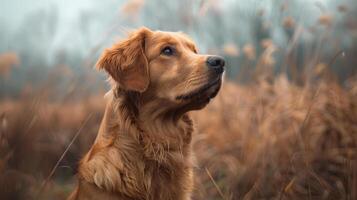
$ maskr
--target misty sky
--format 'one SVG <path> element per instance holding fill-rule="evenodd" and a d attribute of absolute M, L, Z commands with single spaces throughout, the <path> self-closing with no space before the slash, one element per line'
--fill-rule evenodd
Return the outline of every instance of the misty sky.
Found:
<path fill-rule="evenodd" d="M 46 51 L 46 56 L 50 58 L 60 49 L 79 52 L 86 54 L 93 48 L 101 44 L 108 44 L 113 42 L 123 29 L 137 27 L 143 25 L 156 29 L 181 30 L 187 32 L 201 45 L 202 49 L 217 45 L 214 40 L 218 39 L 206 35 L 205 30 L 210 28 L 210 16 L 202 16 L 197 23 L 201 26 L 201 34 L 195 30 L 184 29 L 185 25 L 180 22 L 175 12 L 180 12 L 180 8 L 175 8 L 181 3 L 190 0 L 174 1 L 165 1 L 166 7 L 162 7 L 158 1 L 152 1 L 142 9 L 144 14 L 140 14 L 134 22 L 129 18 L 123 18 L 121 14 L 121 7 L 128 1 L 120 0 L 8 0 L 2 0 L 0 8 L 0 22 L 1 28 L 0 32 L 1 42 L 0 51 L 9 51 L 23 49 L 22 45 L 29 45 L 40 51 Z M 211 0 L 211 2 L 219 2 L 214 5 L 218 7 L 223 17 L 223 22 L 226 27 L 225 37 L 220 39 L 224 42 L 237 41 L 241 43 L 252 40 L 250 30 L 253 25 L 248 19 L 257 14 L 258 9 L 264 9 L 268 21 L 273 21 L 277 8 L 277 2 L 284 2 L 284 0 L 220 0 Z M 316 18 L 325 11 L 329 12 L 333 6 L 334 12 L 337 4 L 343 2 L 351 2 L 352 0 L 335 1 L 331 0 L 295 0 L 289 9 L 289 13 L 306 26 L 316 23 Z M 44 35 L 42 28 L 46 29 L 49 27 L 32 27 L 33 20 L 37 20 L 51 28 L 50 36 Z M 283 44 L 282 30 L 273 28 L 271 32 L 274 40 Z M 190 8 L 185 6 L 184 9 L 193 10 L 194 15 L 198 16 L 198 6 Z M 234 26 L 239 32 L 239 38 L 235 40 L 235 31 Z M 200 0 L 195 4 L 200 6 Z M 210 29 L 217 29 L 216 25 Z M 280 20 L 277 25 L 281 25 Z M 307 40 L 310 35 L 306 35 Z"/>

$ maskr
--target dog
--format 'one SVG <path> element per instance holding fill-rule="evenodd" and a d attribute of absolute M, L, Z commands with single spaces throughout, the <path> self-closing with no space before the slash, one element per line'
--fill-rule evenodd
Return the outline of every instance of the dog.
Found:
<path fill-rule="evenodd" d="M 107 104 L 104 116 L 96 139 L 89 151 L 80 162 L 78 168 L 78 185 L 68 199 L 73 200 L 90 200 L 95 199 L 118 200 L 127 200 L 131 199 L 142 200 L 190 200 L 193 187 L 193 170 L 194 162 L 191 144 L 193 128 L 193 123 L 189 116 L 189 111 L 202 109 L 216 96 L 221 86 L 225 62 L 221 56 L 205 55 L 199 54 L 194 42 L 187 36 L 180 32 L 169 32 L 155 31 L 142 27 L 130 34 L 128 38 L 105 50 L 97 62 L 97 68 L 104 70 L 108 73 L 112 88 L 106 95 Z"/>

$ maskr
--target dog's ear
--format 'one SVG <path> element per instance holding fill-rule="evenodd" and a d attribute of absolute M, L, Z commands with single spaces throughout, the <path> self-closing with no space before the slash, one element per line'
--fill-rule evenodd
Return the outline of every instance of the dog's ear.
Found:
<path fill-rule="evenodd" d="M 145 41 L 148 36 L 152 32 L 148 29 L 144 27 L 130 34 L 128 38 L 114 45 L 110 48 L 105 50 L 101 57 L 99 59 L 96 65 L 98 69 L 105 69 L 111 76 L 120 86 L 126 90 L 128 90 L 140 92 L 144 92 L 147 88 L 149 84 L 150 80 L 149 75 L 148 62 L 145 53 Z"/>

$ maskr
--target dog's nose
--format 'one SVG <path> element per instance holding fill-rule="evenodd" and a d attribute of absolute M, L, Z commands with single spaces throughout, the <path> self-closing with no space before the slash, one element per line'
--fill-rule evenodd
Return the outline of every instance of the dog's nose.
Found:
<path fill-rule="evenodd" d="M 215 70 L 215 72 L 219 74 L 223 73 L 224 69 L 225 61 L 222 57 L 218 56 L 209 56 L 206 61 L 208 67 L 214 70 Z"/>

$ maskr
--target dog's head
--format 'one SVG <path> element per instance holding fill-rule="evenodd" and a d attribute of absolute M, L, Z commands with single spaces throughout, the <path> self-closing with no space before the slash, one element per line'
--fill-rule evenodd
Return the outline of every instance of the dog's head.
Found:
<path fill-rule="evenodd" d="M 218 56 L 206 55 L 199 54 L 195 45 L 192 40 L 182 33 L 172 32 L 152 31 L 146 28 L 142 28 L 135 31 L 126 39 L 105 50 L 97 64 L 99 69 L 105 69 L 121 88 L 128 91 L 134 91 L 150 97 L 150 99 L 159 99 L 169 102 L 173 105 L 180 106 L 189 106 L 189 110 L 201 109 L 208 103 L 211 98 L 215 97 L 219 90 L 221 85 L 221 80 L 224 69 L 225 62 L 223 58 Z"/>

